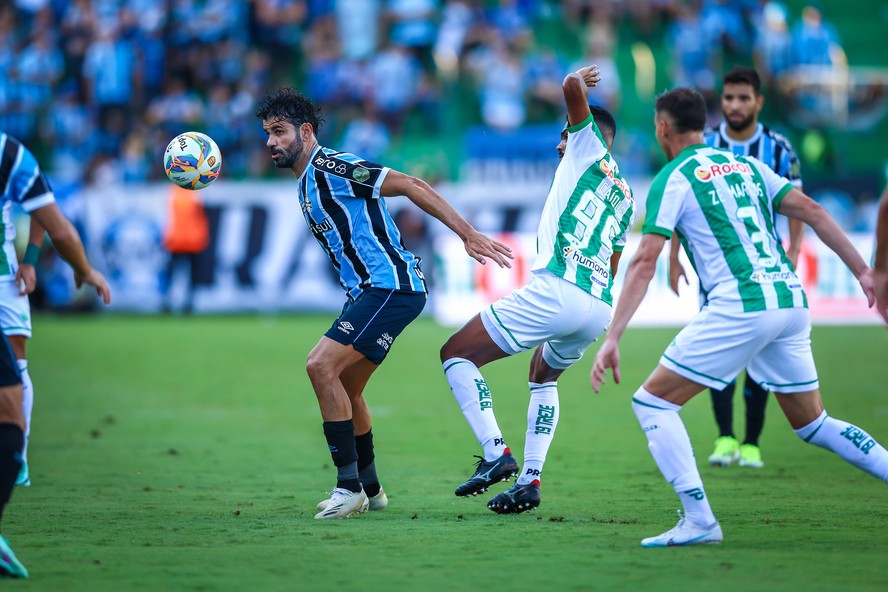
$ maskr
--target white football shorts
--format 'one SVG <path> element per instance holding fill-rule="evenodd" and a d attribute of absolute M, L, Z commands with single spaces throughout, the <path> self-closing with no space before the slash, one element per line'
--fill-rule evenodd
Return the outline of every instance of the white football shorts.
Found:
<path fill-rule="evenodd" d="M 0 281 L 0 325 L 5 335 L 20 335 L 30 338 L 32 333 L 30 305 L 28 297 L 19 295 L 19 285 L 14 281 Z"/>
<path fill-rule="evenodd" d="M 543 358 L 550 367 L 557 369 L 566 369 L 579 360 L 590 344 L 596 341 L 609 325 L 612 315 L 612 307 L 574 284 L 556 276 L 547 270 L 541 270 L 533 273 L 529 283 L 507 295 L 481 311 L 480 317 L 490 337 L 504 351 L 510 354 L 517 354 L 543 344 Z"/>
<path fill-rule="evenodd" d="M 662 366 L 690 380 L 717 390 L 724 389 L 745 367 L 750 377 L 768 390 L 783 393 L 805 392 L 820 388 L 811 347 L 810 335 L 811 327 L 808 308 L 781 309 L 752 312 L 728 312 L 706 305 L 673 340 L 659 360 Z"/>

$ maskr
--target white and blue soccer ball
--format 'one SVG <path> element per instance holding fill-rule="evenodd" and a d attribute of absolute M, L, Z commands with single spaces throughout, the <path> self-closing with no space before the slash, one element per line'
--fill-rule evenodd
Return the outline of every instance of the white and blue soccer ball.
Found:
<path fill-rule="evenodd" d="M 208 136 L 199 132 L 191 131 L 176 136 L 168 145 L 164 154 L 164 169 L 168 177 L 172 182 L 180 187 L 191 190 L 202 189 L 214 181 L 219 175 L 222 163 L 221 153 L 215 142 Z"/>

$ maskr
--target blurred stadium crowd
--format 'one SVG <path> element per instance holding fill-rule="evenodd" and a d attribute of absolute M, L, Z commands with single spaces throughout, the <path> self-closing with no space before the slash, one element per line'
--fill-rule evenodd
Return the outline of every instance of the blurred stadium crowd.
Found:
<path fill-rule="evenodd" d="M 555 123 L 564 115 L 560 86 L 564 73 L 584 63 L 599 63 L 607 83 L 592 92 L 589 100 L 607 106 L 619 116 L 635 106 L 624 99 L 615 53 L 622 31 L 630 30 L 635 40 L 660 39 L 668 51 L 670 85 L 695 85 L 711 98 L 714 124 L 721 116 L 717 95 L 721 75 L 733 62 L 755 63 L 771 86 L 778 89 L 780 77 L 800 66 L 837 64 L 845 60 L 838 36 L 813 5 L 794 17 L 780 4 L 755 0 L 453 0 L 15 0 L 0 7 L 0 127 L 29 144 L 55 179 L 78 184 L 120 180 L 136 182 L 161 178 L 160 154 L 171 137 L 190 128 L 211 134 L 224 152 L 226 177 L 239 178 L 268 175 L 271 166 L 253 113 L 256 100 L 270 85 L 293 84 L 323 105 L 327 124 L 320 141 L 374 159 L 382 159 L 414 138 L 440 138 L 472 126 L 501 131 L 521 130 L 530 123 Z M 631 124 L 619 149 L 634 158 L 626 166 L 638 175 L 652 174 L 659 163 L 650 134 L 647 110 L 633 132 Z M 637 78 L 645 63 L 644 52 L 632 48 Z M 422 172 L 432 179 L 454 175 L 442 169 Z M 650 86 L 663 84 L 652 75 Z"/>

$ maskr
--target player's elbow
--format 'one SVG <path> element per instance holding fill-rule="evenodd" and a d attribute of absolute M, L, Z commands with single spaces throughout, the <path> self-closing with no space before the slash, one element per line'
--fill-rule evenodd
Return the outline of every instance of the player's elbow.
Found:
<path fill-rule="evenodd" d="M 573 72 L 565 76 L 562 83 L 562 88 L 565 95 L 566 96 L 573 93 L 584 93 L 585 85 L 581 77 L 577 73 Z"/>
<path fill-rule="evenodd" d="M 816 228 L 824 221 L 830 218 L 829 214 L 822 206 L 812 199 L 807 197 L 799 206 L 796 213 L 793 217 L 802 221 L 814 228 Z"/>
<path fill-rule="evenodd" d="M 398 176 L 397 182 L 392 188 L 385 188 L 393 191 L 384 193 L 387 195 L 402 195 L 412 199 L 416 196 L 430 190 L 430 186 L 423 180 L 410 175 L 403 174 Z"/>

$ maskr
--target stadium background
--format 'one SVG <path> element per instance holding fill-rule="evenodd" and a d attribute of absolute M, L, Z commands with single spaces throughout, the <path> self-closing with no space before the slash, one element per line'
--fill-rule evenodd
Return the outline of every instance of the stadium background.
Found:
<path fill-rule="evenodd" d="M 33 575 L 22 590 L 418 590 L 835 590 L 884 591 L 885 485 L 820 450 L 803 445 L 773 410 L 762 437 L 768 465 L 760 472 L 700 468 L 728 538 L 723 546 L 649 553 L 637 541 L 674 523 L 674 494 L 658 473 L 628 403 L 674 333 L 673 329 L 631 329 L 623 338 L 623 383 L 592 397 L 587 378 L 589 359 L 559 381 L 566 410 L 548 462 L 544 503 L 539 511 L 505 520 L 484 508 L 485 499 L 456 499 L 452 487 L 465 477 L 477 447 L 442 378 L 436 352 L 451 331 L 426 318 L 413 323 L 368 388 L 380 467 L 392 502 L 386 511 L 318 525 L 313 506 L 336 475 L 319 430 L 316 400 L 302 366 L 307 352 L 330 323 L 329 315 L 38 315 L 28 353 L 37 399 L 29 455 L 34 486 L 17 490 L 4 515 L 3 531 Z M 611 14 L 610 56 L 620 77 L 618 157 L 643 200 L 647 178 L 662 162 L 651 135 L 651 95 L 675 83 L 676 43 L 668 36 L 676 6 L 671 0 L 606 2 L 474 2 L 466 13 L 455 2 L 278 0 L 246 2 L 6 0 L 0 3 L 0 126 L 28 141 L 47 168 L 66 212 L 79 223 L 93 257 L 113 282 L 116 309 L 160 310 L 160 273 L 167 256 L 160 246 L 171 186 L 162 176 L 159 153 L 174 134 L 193 127 L 215 136 L 225 155 L 223 178 L 203 192 L 213 236 L 200 266 L 197 312 L 257 308 L 337 306 L 343 297 L 292 202 L 292 181 L 271 168 L 253 112 L 256 97 L 273 84 L 292 83 L 324 100 L 329 116 L 320 141 L 346 148 L 349 125 L 370 111 L 350 82 L 375 89 L 369 63 L 382 55 L 392 27 L 374 25 L 387 10 L 435 6 L 431 26 L 414 27 L 451 48 L 462 24 L 484 22 L 471 47 L 484 52 L 495 29 L 531 31 L 538 47 L 552 47 L 561 57 L 549 80 L 557 82 L 580 55 L 590 15 Z M 515 244 L 528 240 L 553 169 L 562 108 L 528 99 L 530 74 L 522 81 L 519 66 L 495 68 L 490 82 L 527 108 L 522 126 L 495 133 L 483 124 L 484 85 L 468 71 L 431 61 L 422 101 L 401 109 L 402 119 L 365 127 L 352 149 L 433 181 L 479 228 L 510 231 Z M 888 18 L 880 0 L 820 3 L 837 32 L 861 90 L 850 122 L 815 98 L 803 113 L 824 118 L 821 125 L 789 120 L 769 87 L 765 121 L 789 135 L 802 155 L 806 183 L 856 236 L 862 253 L 872 246 L 867 210 L 884 181 L 884 51 L 878 46 Z M 863 422 L 883 443 L 888 433 L 884 362 L 888 336 L 883 327 L 814 327 L 815 354 L 830 413 Z M 437 227 L 405 212 L 399 220 L 429 264 L 440 262 L 433 296 L 477 297 L 475 269 L 461 252 L 438 244 Z M 497 414 L 517 453 L 525 425 L 527 357 L 515 356 L 484 369 L 497 394 Z M 91 46 L 102 76 L 137 75 L 146 90 L 130 92 L 122 109 L 91 96 L 81 62 Z M 41 268 L 42 304 L 64 309 L 94 307 L 87 294 L 69 294 L 70 278 L 47 249 Z M 703 397 L 682 412 L 696 451 L 707 451 L 716 432 L 707 400 Z M 368 28 L 379 30 L 368 61 L 356 70 L 335 43 L 337 18 L 347 21 L 346 40 L 366 40 Z M 749 61 L 747 52 L 711 51 L 721 59 L 696 71 L 715 82 L 731 63 Z M 825 259 L 830 295 L 855 291 L 835 260 Z M 42 30 L 46 49 L 61 49 L 61 62 L 29 50 Z M 168 73 L 185 72 L 184 91 L 161 91 Z M 479 282 L 500 291 L 518 278 L 496 275 Z M 735 3 L 710 2 L 709 11 L 736 17 Z M 230 98 L 210 101 L 217 80 L 227 80 Z M 798 23 L 803 2 L 786 2 L 789 25 Z M 129 43 L 113 40 L 116 27 L 124 26 Z"/>
<path fill-rule="evenodd" d="M 650 178 L 664 162 L 651 133 L 652 98 L 676 83 L 695 85 L 710 99 L 712 124 L 720 121 L 719 86 L 721 74 L 735 64 L 755 64 L 765 76 L 767 101 L 761 120 L 789 136 L 800 156 L 806 191 L 827 207 L 869 257 L 876 199 L 885 181 L 887 55 L 873 42 L 888 21 L 886 4 L 862 0 L 817 3 L 823 22 L 815 24 L 805 2 L 766 3 L 755 0 L 496 1 L 378 0 L 238 0 L 227 2 L 144 0 L 19 0 L 0 7 L 0 127 L 27 143 L 45 166 L 64 210 L 78 223 L 92 257 L 113 282 L 116 310 L 155 311 L 182 306 L 183 277 L 167 282 L 161 241 L 171 187 L 163 178 L 160 155 L 171 137 L 190 128 L 206 132 L 218 142 L 224 156 L 223 179 L 199 194 L 207 206 L 212 241 L 198 259 L 195 311 L 334 309 L 339 298 L 334 276 L 305 231 L 284 175 L 272 168 L 254 112 L 257 99 L 271 86 L 294 85 L 322 104 L 326 119 L 319 141 L 428 179 L 480 229 L 505 235 L 517 245 L 527 245 L 557 160 L 554 149 L 564 112 L 559 83 L 566 72 L 591 61 L 600 65 L 605 81 L 589 98 L 615 111 L 620 128 L 614 152 L 642 204 Z M 465 263 L 438 223 L 421 218 L 404 200 L 391 200 L 408 246 L 423 255 L 436 288 L 431 309 L 447 324 L 522 281 L 522 274 L 479 272 Z M 866 319 L 849 274 L 811 236 L 800 269 L 813 296 L 826 299 L 824 320 Z M 34 305 L 68 309 L 93 308 L 91 297 L 71 292 L 69 272 L 46 251 Z M 696 310 L 693 287 L 679 305 L 669 299 L 662 269 L 652 296 L 661 305 L 642 317 L 680 323 Z"/>

